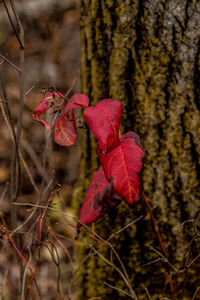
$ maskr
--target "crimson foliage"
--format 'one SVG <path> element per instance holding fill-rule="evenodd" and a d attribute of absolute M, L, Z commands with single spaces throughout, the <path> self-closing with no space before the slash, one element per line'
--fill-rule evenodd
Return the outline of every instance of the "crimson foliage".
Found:
<path fill-rule="evenodd" d="M 105 99 L 101 101 L 95 106 L 90 106 L 84 111 L 84 115 L 89 126 L 91 130 L 98 140 L 98 149 L 105 152 L 112 150 L 116 146 L 120 144 L 119 137 L 119 128 L 121 116 L 122 108 L 122 104 L 117 100 Z"/>
<path fill-rule="evenodd" d="M 57 119 L 54 125 L 54 138 L 55 142 L 63 146 L 69 146 L 75 144 L 77 136 L 76 124 L 73 109 L 79 107 L 87 107 L 89 103 L 89 100 L 87 96 L 83 94 L 75 94 L 69 99 L 65 98 L 65 96 L 59 92 L 55 91 L 48 93 L 32 113 L 33 118 L 44 126 L 46 130 L 50 130 L 53 126 L 53 125 L 49 124 L 45 121 L 39 118 L 40 116 L 50 108 L 52 108 L 53 112 L 61 112 L 61 115 Z"/>
<path fill-rule="evenodd" d="M 75 119 L 73 109 L 77 107 L 86 107 L 84 114 L 86 120 L 91 130 L 98 140 L 97 145 L 97 151 L 101 164 L 100 168 L 94 173 L 89 187 L 82 204 L 79 217 L 80 222 L 77 227 L 79 230 L 82 223 L 86 225 L 97 220 L 114 207 L 119 204 L 121 200 L 125 200 L 130 205 L 140 200 L 140 175 L 145 154 L 138 135 L 131 130 L 120 137 L 119 129 L 122 110 L 122 106 L 119 100 L 104 99 L 96 105 L 87 107 L 89 102 L 88 97 L 83 94 L 75 94 L 70 99 L 66 99 L 61 93 L 54 91 L 47 94 L 33 112 L 33 118 L 43 125 L 48 130 L 53 127 L 39 117 L 51 107 L 57 112 L 59 111 L 60 115 L 57 119 L 54 126 L 54 139 L 56 143 L 65 146 L 73 145 L 76 141 L 77 132 Z"/>
<path fill-rule="evenodd" d="M 80 228 L 82 222 L 84 224 L 88 224 L 94 222 L 121 202 L 121 197 L 115 193 L 113 188 L 112 186 L 106 178 L 102 166 L 100 166 L 100 168 L 95 172 L 94 173 L 90 184 L 84 199 L 80 212 L 79 219 L 81 223 L 78 224 L 78 228 Z"/>

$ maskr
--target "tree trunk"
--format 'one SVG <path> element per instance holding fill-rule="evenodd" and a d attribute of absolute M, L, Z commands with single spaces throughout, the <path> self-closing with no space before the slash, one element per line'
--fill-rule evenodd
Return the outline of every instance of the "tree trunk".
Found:
<path fill-rule="evenodd" d="M 122 132 L 133 130 L 140 135 L 146 154 L 142 176 L 143 188 L 152 207 L 171 263 L 177 268 L 183 269 L 199 254 L 198 225 L 198 216 L 200 201 L 200 69 L 200 6 L 197 1 L 181 0 L 80 0 L 81 18 L 80 22 L 82 46 L 81 71 L 82 77 L 82 92 L 89 96 L 92 105 L 105 98 L 118 99 L 123 103 Z M 95 227 L 95 231 L 105 239 L 142 214 L 142 219 L 119 234 L 115 235 L 111 241 L 124 263 L 134 289 L 139 299 L 148 299 L 148 291 L 152 299 L 171 297 L 166 265 L 149 245 L 160 252 L 156 236 L 144 203 L 142 200 L 131 209 L 124 203 L 100 220 Z M 87 299 L 95 297 L 102 299 L 126 299 L 129 297 L 103 284 L 106 282 L 128 292 L 125 284 L 116 271 L 96 255 L 87 259 L 80 269 L 78 299 Z M 199 285 L 199 277 L 200 257 L 189 267 L 187 272 L 177 272 L 171 267 L 177 299 L 191 299 Z M 95 140 L 88 129 L 82 138 L 82 172 L 81 177 L 82 191 L 86 189 L 92 173 L 98 166 Z M 104 256 L 110 259 L 110 249 L 97 242 L 95 245 Z M 88 252 L 87 248 L 77 250 L 79 259 L 83 259 Z M 83 198 L 81 191 L 80 202 L 76 198 L 78 208 Z"/>

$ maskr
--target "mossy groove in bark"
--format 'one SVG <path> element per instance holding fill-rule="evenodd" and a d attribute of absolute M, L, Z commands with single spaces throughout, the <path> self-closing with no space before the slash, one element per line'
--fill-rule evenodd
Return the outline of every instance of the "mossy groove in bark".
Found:
<path fill-rule="evenodd" d="M 123 104 L 122 130 L 134 130 L 140 135 L 146 152 L 146 156 L 143 174 L 143 184 L 144 190 L 153 206 L 171 261 L 178 266 L 182 259 L 188 242 L 194 234 L 194 227 L 191 222 L 185 223 L 184 228 L 178 225 L 186 220 L 195 218 L 199 210 L 200 198 L 200 86 L 199 82 L 200 66 L 200 15 L 195 11 L 198 1 L 158 0 L 141 1 L 137 0 L 82 0 L 80 5 L 81 9 L 81 19 L 82 57 L 81 62 L 82 84 L 82 92 L 88 94 L 93 105 L 103 98 L 119 99 Z M 169 287 L 166 282 L 165 267 L 161 261 L 143 268 L 142 265 L 157 257 L 155 253 L 151 253 L 145 246 L 150 243 L 157 247 L 157 243 L 148 215 L 144 220 L 114 239 L 113 244 L 120 253 L 130 275 L 133 286 L 141 299 L 145 299 L 146 295 L 143 287 L 147 287 L 153 299 L 169 296 Z M 103 285 L 104 280 L 119 287 L 125 288 L 123 284 L 116 274 L 97 257 L 93 257 L 88 260 L 81 272 L 80 299 L 86 299 L 90 297 L 100 296 L 104 299 L 121 299 L 123 296 Z M 144 210 L 143 203 L 138 203 L 133 212 L 124 204 L 109 215 L 101 220 L 94 229 L 105 238 L 112 232 L 117 231 Z M 82 184 L 84 188 L 88 183 L 88 177 L 97 166 L 95 140 L 91 135 L 87 135 L 87 144 L 83 145 Z M 192 276 L 199 265 L 199 261 L 190 269 L 184 299 L 191 298 L 198 283 L 198 277 Z M 184 274 L 174 275 L 178 286 L 182 283 Z M 197 241 L 193 241 L 193 256 L 198 253 Z M 103 255 L 109 255 L 108 250 L 103 248 Z M 86 163 L 92 157 L 92 165 Z M 88 146 L 91 150 L 88 157 Z M 85 255 L 84 249 L 80 257 Z"/>

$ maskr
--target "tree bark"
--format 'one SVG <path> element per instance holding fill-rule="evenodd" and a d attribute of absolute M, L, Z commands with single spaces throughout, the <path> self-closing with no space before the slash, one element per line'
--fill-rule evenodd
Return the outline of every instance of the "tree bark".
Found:
<path fill-rule="evenodd" d="M 146 154 L 142 176 L 143 188 L 152 207 L 171 262 L 177 268 L 183 269 L 188 264 L 200 253 L 198 236 L 189 244 L 191 240 L 198 232 L 198 216 L 200 200 L 200 52 L 200 1 L 178 0 L 80 0 L 81 17 L 80 21 L 82 48 L 81 68 L 82 80 L 82 92 L 89 96 L 92 105 L 105 98 L 118 99 L 123 103 L 122 125 L 121 132 L 133 130 L 140 135 Z M 147 289 L 153 300 L 171 296 L 165 262 L 158 260 L 159 254 L 146 246 L 150 245 L 160 252 L 160 249 L 150 219 L 142 199 L 132 210 L 124 203 L 99 221 L 94 230 L 105 239 L 140 215 L 144 215 L 143 219 L 114 237 L 111 241 L 124 263 L 134 289 L 139 299 L 148 299 Z M 99 299 L 123 299 L 128 297 L 104 284 L 106 282 L 127 291 L 125 284 L 116 272 L 96 255 L 86 260 L 79 273 L 79 286 L 78 299 L 88 299 L 94 297 L 102 297 Z M 92 173 L 98 167 L 95 139 L 87 129 L 82 138 L 82 151 L 81 196 L 76 204 L 78 210 Z M 189 267 L 187 272 L 176 273 L 175 269 L 171 268 L 177 299 L 191 299 L 200 283 L 198 273 L 200 262 L 200 257 Z M 99 251 L 109 259 L 110 251 L 108 247 L 97 244 Z M 82 248 L 77 250 L 79 259 L 84 259 L 89 249 Z"/>

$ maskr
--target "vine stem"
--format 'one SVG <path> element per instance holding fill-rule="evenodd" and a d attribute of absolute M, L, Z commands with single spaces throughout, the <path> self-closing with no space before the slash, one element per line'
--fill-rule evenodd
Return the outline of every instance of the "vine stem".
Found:
<path fill-rule="evenodd" d="M 194 300 L 198 293 L 200 289 L 200 287 L 197 287 L 197 288 L 191 300 Z"/>
<path fill-rule="evenodd" d="M 168 255 L 166 250 L 164 246 L 164 244 L 159 231 L 158 226 L 156 222 L 155 217 L 154 217 L 152 209 L 142 189 L 142 196 L 146 205 L 152 221 L 153 225 L 158 241 L 160 247 L 163 255 L 166 259 L 167 263 L 167 269 L 169 282 L 171 294 L 173 300 L 177 300 L 175 293 L 175 291 L 172 279 L 172 275 L 170 269 L 170 267 L 168 263 Z"/>
<path fill-rule="evenodd" d="M 26 265 L 28 269 L 29 269 L 36 287 L 38 295 L 40 300 L 42 300 L 42 299 L 38 285 L 34 274 L 32 268 L 29 263 L 25 258 L 21 252 L 17 247 L 14 241 L 10 235 L 9 232 L 9 230 L 5 221 L 3 218 L 4 217 L 1 217 L 1 221 L 4 227 L 5 227 L 6 233 L 6 238 L 7 236 L 6 240 L 8 240 L 12 245 L 14 249 L 18 254 L 22 260 Z"/>

